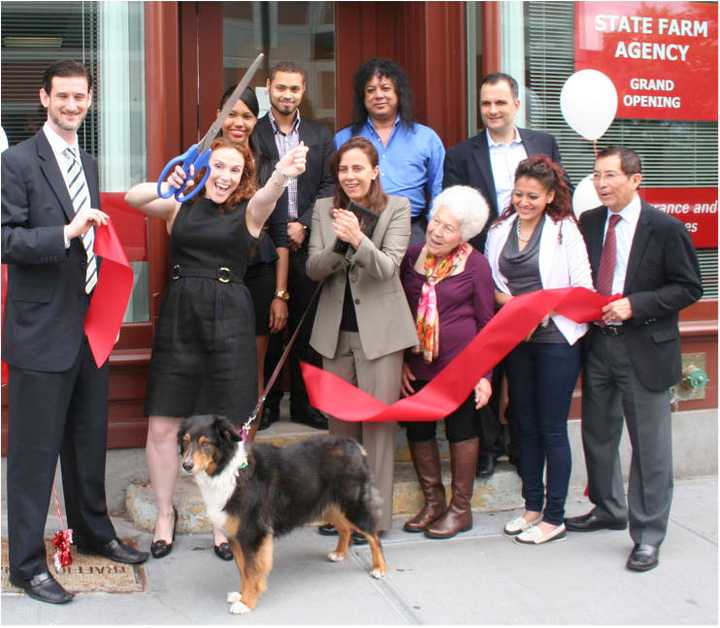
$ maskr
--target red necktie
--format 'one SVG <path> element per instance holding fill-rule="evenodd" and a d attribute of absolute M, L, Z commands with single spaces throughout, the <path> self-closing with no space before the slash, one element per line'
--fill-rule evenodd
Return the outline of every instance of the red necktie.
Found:
<path fill-rule="evenodd" d="M 596 282 L 597 290 L 600 294 L 608 295 L 612 294 L 613 280 L 617 257 L 616 226 L 621 217 L 614 213 L 610 217 L 604 244 L 602 251 Z"/>

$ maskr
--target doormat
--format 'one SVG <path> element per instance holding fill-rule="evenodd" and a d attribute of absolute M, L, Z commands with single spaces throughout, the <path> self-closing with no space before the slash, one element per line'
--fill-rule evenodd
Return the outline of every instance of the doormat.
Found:
<path fill-rule="evenodd" d="M 56 573 L 51 558 L 54 551 L 51 539 L 45 539 L 46 551 L 49 562 L 48 569 L 63 587 L 74 593 L 96 592 L 117 593 L 143 592 L 146 586 L 144 571 L 142 565 L 130 565 L 114 562 L 102 556 L 79 554 L 74 546 L 72 550 L 72 564 L 62 569 L 61 573 Z M 6 538 L 2 538 L 1 556 L 2 566 L 1 584 L 3 593 L 22 593 L 22 590 L 12 585 L 9 580 L 8 553 L 8 543 Z M 133 540 L 123 539 L 124 543 L 136 548 L 136 544 Z"/>

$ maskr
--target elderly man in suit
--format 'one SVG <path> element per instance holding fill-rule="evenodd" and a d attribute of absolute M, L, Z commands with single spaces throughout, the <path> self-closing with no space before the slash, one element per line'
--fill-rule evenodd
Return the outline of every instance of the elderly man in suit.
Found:
<path fill-rule="evenodd" d="M 490 210 L 490 216 L 483 231 L 470 241 L 475 248 L 484 253 L 487 232 L 494 221 L 510 204 L 516 167 L 523 159 L 536 155 L 545 155 L 560 164 L 560 155 L 556 139 L 550 134 L 516 127 L 516 119 L 520 106 L 518 82 L 511 76 L 503 72 L 486 75 L 479 86 L 481 117 L 485 130 L 449 149 L 445 157 L 443 189 L 454 185 L 467 185 L 478 189 L 487 200 Z M 501 365 L 493 372 L 493 388 L 495 392 L 489 405 L 480 411 L 481 449 L 478 467 L 478 477 L 490 477 L 494 472 L 496 456 L 503 450 L 498 442 L 502 432 L 498 417 L 501 385 L 504 370 Z M 511 445 L 516 448 L 518 440 L 511 420 L 509 425 L 511 432 Z"/>
<path fill-rule="evenodd" d="M 659 546 L 665 537 L 672 497 L 671 409 L 668 388 L 682 378 L 678 312 L 702 297 L 701 277 L 694 247 L 683 223 L 640 200 L 637 191 L 642 179 L 640 157 L 625 147 L 609 147 L 598 153 L 593 174 L 595 187 L 604 205 L 581 214 L 580 227 L 587 245 L 595 286 L 600 293 L 623 295 L 605 307 L 603 317 L 586 336 L 582 407 L 582 435 L 588 475 L 590 501 L 596 506 L 587 514 L 565 520 L 569 531 L 585 532 L 603 529 L 625 529 L 628 519 L 634 546 L 625 566 L 632 571 L 646 571 L 658 566 Z M 632 448 L 627 503 L 625 496 L 618 449 L 625 415 Z"/>
<path fill-rule="evenodd" d="M 148 555 L 120 543 L 108 515 L 104 485 L 107 431 L 108 365 L 96 367 L 82 325 L 97 282 L 98 263 L 93 251 L 94 227 L 107 223 L 108 217 L 99 208 L 98 172 L 95 160 L 78 146 L 77 132 L 92 102 L 92 78 L 85 66 L 68 60 L 52 64 L 45 73 L 39 99 L 47 110 L 47 122 L 36 135 L 2 153 L 2 262 L 8 264 L 8 287 L 2 341 L 3 357 L 9 365 L 9 436 L 7 476 L 10 581 L 36 600 L 52 603 L 68 603 L 73 597 L 48 572 L 43 537 L 57 460 L 60 453 L 66 513 L 79 552 L 100 554 L 123 563 L 142 563 Z"/>
<path fill-rule="evenodd" d="M 299 110 L 306 88 L 306 78 L 304 69 L 292 62 L 282 62 L 271 68 L 267 86 L 271 104 L 269 113 L 259 120 L 254 130 L 253 140 L 260 154 L 273 165 L 290 149 L 302 142 L 309 147 L 306 172 L 290 182 L 288 189 L 279 202 L 287 208 L 287 233 L 290 246 L 287 279 L 288 290 L 276 293 L 275 298 L 285 300 L 288 305 L 288 333 L 292 335 L 309 304 L 317 283 L 308 278 L 305 269 L 308 253 L 309 231 L 312 225 L 313 207 L 316 199 L 332 196 L 335 187 L 327 166 L 334 149 L 332 135 L 325 125 L 302 118 Z M 319 359 L 309 345 L 310 320 L 302 328 L 290 354 L 290 410 L 291 420 L 327 430 L 327 418 L 309 405 L 299 365 L 300 359 L 319 365 Z M 266 400 L 259 429 L 264 429 L 278 419 L 282 392 L 273 389 Z M 272 334 L 270 340 L 270 346 L 266 363 L 266 380 L 283 350 L 281 338 L 282 334 Z M 278 248 L 278 255 L 288 254 Z"/>

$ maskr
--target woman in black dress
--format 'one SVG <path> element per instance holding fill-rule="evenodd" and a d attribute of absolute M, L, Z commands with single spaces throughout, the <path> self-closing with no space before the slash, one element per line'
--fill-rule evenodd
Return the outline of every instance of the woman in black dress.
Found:
<path fill-rule="evenodd" d="M 181 418 L 196 414 L 223 414 L 239 426 L 247 419 L 257 399 L 255 324 L 252 300 L 243 280 L 248 261 L 263 226 L 290 178 L 304 173 L 307 149 L 302 144 L 281 159 L 264 187 L 256 191 L 254 165 L 249 149 L 219 138 L 213 143 L 210 163 L 211 173 L 201 194 L 183 205 L 173 198 L 158 199 L 155 182 L 135 185 L 126 195 L 126 201 L 148 216 L 165 220 L 170 238 L 171 277 L 160 312 L 148 377 L 145 411 L 149 418 L 146 450 L 149 470 L 158 512 L 151 551 L 157 559 L 171 552 L 177 515 L 172 502 L 178 471 L 177 434 Z M 220 529 L 214 529 L 215 552 L 223 555 L 227 541 Z M 186 177 L 178 166 L 164 185 L 181 186 Z"/>

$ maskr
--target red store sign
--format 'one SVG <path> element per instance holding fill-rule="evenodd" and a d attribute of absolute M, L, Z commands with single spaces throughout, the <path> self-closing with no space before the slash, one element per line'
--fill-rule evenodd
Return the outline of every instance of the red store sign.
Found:
<path fill-rule="evenodd" d="M 718 248 L 718 188 L 644 188 L 640 187 L 639 192 L 641 197 L 649 203 L 684 222 L 696 248 Z"/>
<path fill-rule="evenodd" d="M 576 38 L 575 69 L 597 69 L 610 77 L 618 92 L 618 108 L 616 117 L 631 119 L 696 120 L 716 121 L 718 112 L 718 6 L 713 2 L 576 2 L 575 21 Z"/>

